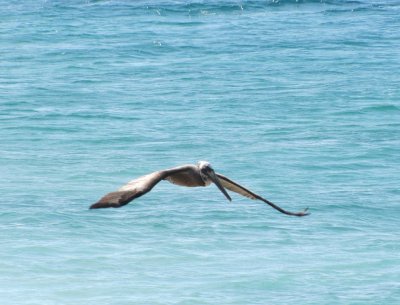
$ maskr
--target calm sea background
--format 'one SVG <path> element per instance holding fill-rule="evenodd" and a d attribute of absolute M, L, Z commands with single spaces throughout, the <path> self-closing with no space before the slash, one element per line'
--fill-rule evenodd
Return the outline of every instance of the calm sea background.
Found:
<path fill-rule="evenodd" d="M 256 1 L 8 1 L 0 0 L 0 304 L 5 305 L 227 304 L 400 304 L 400 1 Z M 264 204 L 233 194 L 229 204 L 216 187 L 188 189 L 162 182 L 149 194 L 120 209 L 88 210 L 89 205 L 133 178 L 157 170 L 199 160 L 209 160 L 216 170 L 285 208 L 294 211 L 309 207 L 312 214 L 305 218 L 287 217 Z"/>

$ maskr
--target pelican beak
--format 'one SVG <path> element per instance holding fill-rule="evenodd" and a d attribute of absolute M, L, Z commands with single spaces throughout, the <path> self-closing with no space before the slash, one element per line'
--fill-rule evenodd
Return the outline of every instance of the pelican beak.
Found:
<path fill-rule="evenodd" d="M 231 197 L 229 195 L 226 191 L 224 187 L 221 184 L 218 178 L 213 170 L 212 170 L 210 171 L 209 172 L 209 176 L 210 178 L 213 182 L 225 196 L 229 201 L 232 201 Z"/>

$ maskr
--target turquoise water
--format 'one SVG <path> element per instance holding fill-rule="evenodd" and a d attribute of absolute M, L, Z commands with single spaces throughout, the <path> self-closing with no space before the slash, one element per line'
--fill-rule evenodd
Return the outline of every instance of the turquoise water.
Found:
<path fill-rule="evenodd" d="M 49 1 L 0 1 L 0 189 L 1 199 L 0 226 L 0 301 L 2 305 L 123 304 L 400 304 L 400 187 L 400 1 L 84 1 Z M 199 160 L 209 160 L 216 170 L 285 208 L 296 211 L 309 206 L 312 215 L 304 218 L 288 217 L 259 202 L 232 194 L 233 202 L 229 204 L 216 187 L 189 189 L 161 183 L 149 194 L 120 209 L 88 210 L 89 205 L 131 179 L 149 172 Z"/>

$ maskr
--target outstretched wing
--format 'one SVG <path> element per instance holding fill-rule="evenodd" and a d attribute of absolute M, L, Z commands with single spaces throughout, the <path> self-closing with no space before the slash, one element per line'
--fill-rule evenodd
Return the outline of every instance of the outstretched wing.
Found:
<path fill-rule="evenodd" d="M 224 176 L 220 174 L 216 174 L 219 179 L 222 186 L 229 190 L 237 193 L 248 198 L 255 200 L 260 200 L 268 204 L 275 209 L 282 213 L 293 216 L 305 216 L 310 214 L 308 213 L 307 212 L 308 208 L 307 207 L 304 211 L 298 212 L 292 212 L 285 210 L 264 198 L 252 192 L 244 187 Z"/>
<path fill-rule="evenodd" d="M 127 204 L 131 201 L 147 193 L 152 190 L 152 188 L 162 180 L 180 173 L 183 173 L 191 169 L 193 169 L 193 165 L 184 165 L 176 167 L 170 169 L 162 170 L 154 172 L 131 181 L 117 190 L 118 191 L 111 192 L 102 197 L 99 201 L 90 206 L 90 209 L 105 208 L 113 207 L 115 208 L 123 206 Z"/>
<path fill-rule="evenodd" d="M 113 207 L 115 208 L 120 207 L 127 204 L 134 199 L 140 197 L 148 192 L 167 175 L 166 171 L 159 171 L 143 176 L 131 181 L 116 191 L 109 193 L 102 197 L 99 201 L 94 204 L 90 206 L 90 209 L 105 208 Z"/>

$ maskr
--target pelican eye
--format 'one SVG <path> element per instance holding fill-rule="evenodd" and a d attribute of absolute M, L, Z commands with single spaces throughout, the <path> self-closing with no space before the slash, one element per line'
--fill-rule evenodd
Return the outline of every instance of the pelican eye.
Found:
<path fill-rule="evenodd" d="M 212 171 L 212 168 L 211 167 L 207 165 L 208 166 L 203 167 L 202 170 L 204 172 L 208 172 Z"/>

